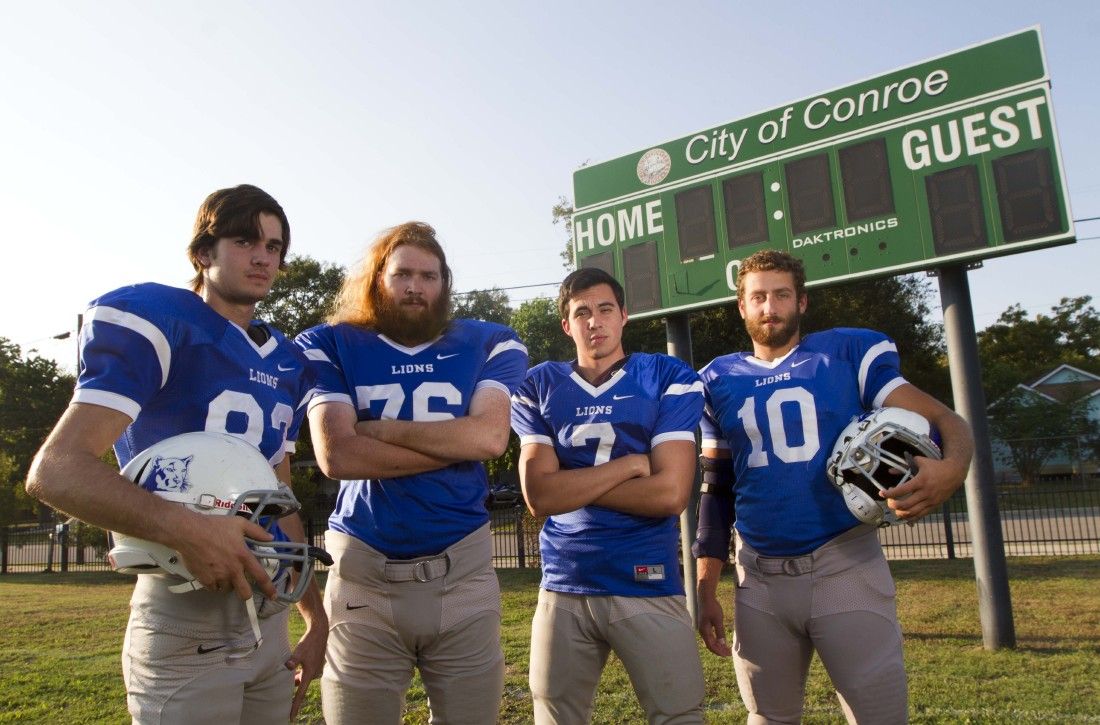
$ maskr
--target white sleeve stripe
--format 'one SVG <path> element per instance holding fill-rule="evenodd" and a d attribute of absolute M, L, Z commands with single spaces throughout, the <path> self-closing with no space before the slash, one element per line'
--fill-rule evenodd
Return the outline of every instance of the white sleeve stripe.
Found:
<path fill-rule="evenodd" d="M 725 449 L 729 449 L 729 444 L 724 440 L 704 437 L 701 442 L 701 448 Z"/>
<path fill-rule="evenodd" d="M 319 390 L 316 386 L 307 391 L 295 409 L 300 409 L 304 405 L 310 402 L 314 396 L 318 394 Z"/>
<path fill-rule="evenodd" d="M 305 349 L 303 352 L 307 359 L 324 362 L 331 362 L 330 358 L 321 350 L 317 349 Z"/>
<path fill-rule="evenodd" d="M 865 354 L 861 362 L 858 374 L 858 380 L 859 394 L 862 401 L 865 393 L 867 378 L 870 368 L 876 358 L 888 352 L 897 353 L 897 347 L 892 341 L 884 340 L 872 346 Z"/>
<path fill-rule="evenodd" d="M 509 397 L 511 396 L 511 392 L 506 385 L 495 380 L 487 379 L 489 380 L 483 380 L 477 383 L 474 390 L 474 394 L 483 389 L 489 389 L 498 390 L 504 393 L 505 396 Z"/>
<path fill-rule="evenodd" d="M 519 439 L 521 447 L 530 444 L 539 444 L 553 447 L 553 440 L 548 436 L 536 434 L 529 435 L 520 436 Z"/>
<path fill-rule="evenodd" d="M 535 401 L 530 398 L 517 394 L 512 396 L 513 403 L 519 404 L 529 408 L 536 409 L 538 407 Z"/>
<path fill-rule="evenodd" d="M 490 360 L 497 355 L 507 351 L 514 350 L 520 351 L 526 355 L 529 351 L 522 343 L 517 340 L 509 340 L 496 345 L 487 357 L 487 361 Z"/>
<path fill-rule="evenodd" d="M 670 441 L 688 441 L 695 442 L 695 435 L 693 431 L 671 431 L 656 436 L 651 439 L 650 446 L 653 448 L 662 443 Z"/>
<path fill-rule="evenodd" d="M 135 401 L 125 396 L 113 392 L 87 388 L 77 388 L 72 398 L 72 402 L 92 404 L 115 410 L 129 416 L 132 420 L 136 420 L 141 410 L 141 406 Z"/>
<path fill-rule="evenodd" d="M 326 403 L 344 403 L 354 408 L 353 402 L 350 396 L 342 393 L 329 393 L 325 394 L 315 394 L 309 401 L 307 410 L 311 411 L 315 406 Z"/>
<path fill-rule="evenodd" d="M 662 396 L 667 395 L 683 395 L 693 393 L 697 393 L 702 394 L 704 390 L 703 385 L 701 381 L 697 381 L 690 384 L 670 384 Z"/>
<path fill-rule="evenodd" d="M 168 341 L 160 329 L 147 320 L 131 313 L 107 306 L 96 306 L 89 309 L 85 314 L 84 323 L 93 322 L 102 322 L 117 325 L 129 329 L 147 339 L 153 347 L 161 369 L 161 388 L 167 383 L 171 361 L 171 349 Z"/>
<path fill-rule="evenodd" d="M 886 398 L 895 390 L 908 382 L 905 378 L 898 376 L 883 387 L 876 396 L 872 404 L 873 409 L 882 407 Z"/>

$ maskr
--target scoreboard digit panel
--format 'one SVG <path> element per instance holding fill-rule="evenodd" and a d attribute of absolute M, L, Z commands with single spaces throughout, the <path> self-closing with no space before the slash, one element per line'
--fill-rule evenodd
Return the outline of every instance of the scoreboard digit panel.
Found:
<path fill-rule="evenodd" d="M 986 226 L 978 170 L 975 164 L 968 164 L 926 176 L 925 181 L 934 247 L 939 254 L 944 255 L 981 248 L 987 244 Z"/>
<path fill-rule="evenodd" d="M 785 164 L 784 169 L 788 198 L 791 231 L 795 234 L 800 234 L 814 230 L 832 227 L 836 222 L 836 214 L 834 202 L 832 178 L 827 154 L 821 153 Z"/>
<path fill-rule="evenodd" d="M 746 256 L 766 247 L 784 250 L 804 260 L 810 286 L 863 277 L 917 271 L 961 260 L 973 260 L 1075 241 L 1046 75 L 1034 79 L 1034 67 L 1045 68 L 1035 29 L 1009 38 L 1016 69 L 1032 80 L 963 100 L 825 137 L 826 115 L 837 121 L 858 115 L 880 96 L 847 88 L 787 108 L 756 130 L 760 140 L 782 137 L 784 122 L 797 123 L 790 109 L 805 107 L 804 124 L 823 130 L 802 143 L 771 155 L 737 161 L 696 177 L 678 178 L 676 148 L 650 148 L 637 163 L 637 178 L 652 188 L 576 209 L 574 217 L 574 241 L 578 264 L 620 271 L 633 315 L 644 317 L 714 305 L 735 300 L 737 263 Z M 749 143 L 734 123 L 691 138 L 686 155 L 734 156 Z M 934 94 L 949 87 L 956 78 L 932 61 L 922 64 L 923 90 Z M 873 79 L 853 88 L 897 86 L 900 99 L 905 88 L 917 89 L 918 73 L 906 68 L 893 74 L 901 82 Z M 1031 42 L 1038 59 L 1019 59 Z"/>
<path fill-rule="evenodd" d="M 1063 225 L 1057 198 L 1056 180 L 1053 173 L 1049 148 L 1040 148 L 1003 157 L 993 162 L 993 167 L 1004 238 L 1008 241 L 1019 241 L 1038 236 L 1057 233 Z"/>
<path fill-rule="evenodd" d="M 846 216 L 850 223 L 894 213 L 895 206 L 885 139 L 878 138 L 841 148 L 838 152 Z"/>
<path fill-rule="evenodd" d="M 733 250 L 744 246 L 768 241 L 769 235 L 764 190 L 763 172 L 758 171 L 739 175 L 724 180 L 721 185 L 728 249 Z"/>

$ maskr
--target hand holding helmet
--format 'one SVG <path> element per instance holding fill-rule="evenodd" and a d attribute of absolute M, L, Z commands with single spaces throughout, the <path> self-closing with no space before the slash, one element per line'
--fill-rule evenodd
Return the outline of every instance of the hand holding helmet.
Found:
<path fill-rule="evenodd" d="M 862 522 L 877 526 L 887 526 L 899 520 L 895 512 L 897 500 L 892 507 L 883 496 L 887 493 L 896 494 L 896 489 L 914 479 L 918 474 L 917 456 L 936 461 L 943 459 L 940 447 L 933 439 L 934 431 L 928 420 L 919 414 L 903 408 L 889 407 L 876 410 L 850 423 L 838 437 L 828 463 L 827 476 L 840 492 L 852 514 Z"/>
<path fill-rule="evenodd" d="M 115 545 L 108 555 L 114 569 L 127 574 L 170 574 L 183 580 L 171 588 L 179 593 L 207 587 L 216 591 L 234 589 L 243 600 L 252 598 L 250 580 L 268 595 L 289 603 L 299 601 L 307 585 L 319 550 L 304 543 L 274 540 L 271 531 L 276 520 L 301 508 L 291 491 L 280 483 L 267 460 L 255 448 L 239 438 L 226 434 L 195 432 L 167 438 L 132 458 L 121 474 L 159 497 L 182 504 L 187 510 L 202 515 L 187 519 L 191 525 L 180 530 L 174 548 L 123 534 L 112 533 Z M 271 580 L 288 584 L 290 566 L 301 571 L 297 586 L 277 591 Z"/>

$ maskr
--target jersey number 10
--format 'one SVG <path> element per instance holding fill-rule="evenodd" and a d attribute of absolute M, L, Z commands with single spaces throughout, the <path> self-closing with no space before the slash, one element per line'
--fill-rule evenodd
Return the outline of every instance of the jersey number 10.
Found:
<path fill-rule="evenodd" d="M 814 397 L 803 387 L 777 389 L 766 399 L 765 408 L 771 440 L 771 450 L 784 464 L 810 461 L 820 449 L 820 443 Z M 765 467 L 769 465 L 768 452 L 764 450 L 764 441 L 757 421 L 756 396 L 749 396 L 737 412 L 751 445 L 751 450 L 746 463 L 751 468 Z M 784 403 L 797 404 L 801 421 L 804 441 L 799 445 L 790 445 L 782 413 L 782 407 Z"/>

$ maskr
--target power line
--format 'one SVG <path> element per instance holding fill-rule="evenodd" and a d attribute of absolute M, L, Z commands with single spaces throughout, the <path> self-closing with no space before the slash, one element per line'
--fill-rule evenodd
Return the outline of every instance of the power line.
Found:
<path fill-rule="evenodd" d="M 457 297 L 466 296 L 482 292 L 516 290 L 523 289 L 553 286 L 557 286 L 561 282 L 549 282 L 547 283 L 540 283 L 523 285 L 500 287 L 495 287 L 484 289 L 477 289 L 464 292 L 458 292 L 453 295 Z"/>

